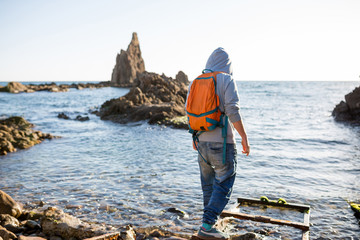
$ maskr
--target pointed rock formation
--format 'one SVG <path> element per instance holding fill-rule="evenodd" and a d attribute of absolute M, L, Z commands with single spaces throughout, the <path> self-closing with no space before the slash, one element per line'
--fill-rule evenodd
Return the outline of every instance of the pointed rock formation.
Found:
<path fill-rule="evenodd" d="M 139 73 L 145 72 L 145 67 L 144 60 L 142 59 L 139 42 L 137 35 L 137 33 L 133 32 L 132 39 L 128 47 L 127 51 L 121 50 L 120 54 L 117 54 L 115 67 L 114 67 L 111 79 L 111 86 L 119 86 L 128 87 L 133 85 L 134 81 Z"/>

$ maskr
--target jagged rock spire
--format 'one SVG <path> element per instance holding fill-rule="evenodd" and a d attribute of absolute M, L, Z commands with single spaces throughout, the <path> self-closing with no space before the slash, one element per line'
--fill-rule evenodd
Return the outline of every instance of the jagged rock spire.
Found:
<path fill-rule="evenodd" d="M 127 51 L 121 50 L 120 54 L 117 54 L 116 60 L 116 64 L 113 70 L 111 81 L 112 86 L 129 86 L 133 85 L 134 81 L 139 73 L 145 72 L 145 67 L 144 60 L 142 59 L 139 41 L 135 31 L 132 36 L 132 39 L 127 49 Z"/>

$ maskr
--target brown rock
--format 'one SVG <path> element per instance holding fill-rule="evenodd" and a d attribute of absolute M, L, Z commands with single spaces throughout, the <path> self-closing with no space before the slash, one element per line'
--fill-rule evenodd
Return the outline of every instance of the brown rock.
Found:
<path fill-rule="evenodd" d="M 8 214 L 16 218 L 20 216 L 22 212 L 22 208 L 20 204 L 13 200 L 9 195 L 4 192 L 0 190 L 0 214 Z"/>
<path fill-rule="evenodd" d="M 179 71 L 175 78 L 176 80 L 183 83 L 187 85 L 189 84 L 188 76 L 183 72 L 181 71 Z"/>
<path fill-rule="evenodd" d="M 7 86 L 1 88 L 0 91 L 1 92 L 18 93 L 23 92 L 27 90 L 27 87 L 24 85 L 18 82 L 9 82 L 7 85 Z"/>
<path fill-rule="evenodd" d="M 332 113 L 333 116 L 336 121 L 343 121 L 347 122 L 360 123 L 360 87 L 356 87 L 350 94 L 345 95 L 345 102 L 341 101 L 334 109 Z"/>
<path fill-rule="evenodd" d="M 133 85 L 134 81 L 139 73 L 145 72 L 145 65 L 141 55 L 141 52 L 137 34 L 134 32 L 132 36 L 132 39 L 126 51 L 121 50 L 120 54 L 117 54 L 115 67 L 114 67 L 111 79 L 111 85 L 116 86 L 129 86 Z"/>
<path fill-rule="evenodd" d="M 34 131 L 32 128 L 34 125 L 25 120 L 24 118 L 15 116 L 16 117 L 11 117 L 7 119 L 0 120 L 0 155 L 6 155 L 7 153 L 16 151 L 17 148 L 22 149 L 28 148 L 43 141 L 45 139 L 51 139 L 55 137 L 50 134 L 44 134 L 39 131 Z"/>
<path fill-rule="evenodd" d="M 105 233 L 103 228 L 99 226 L 87 224 L 72 216 L 66 213 L 59 209 L 53 207 L 49 207 L 48 209 L 44 211 L 44 216 L 41 221 L 41 226 L 44 234 L 51 236 L 59 236 L 65 239 L 75 238 L 79 239 L 90 238 L 96 236 L 101 235 Z"/>
<path fill-rule="evenodd" d="M 122 240 L 136 240 L 136 234 L 132 226 L 128 225 L 127 227 L 126 225 L 126 231 L 121 232 L 120 235 Z"/>
<path fill-rule="evenodd" d="M 6 225 L 11 224 L 9 225 L 19 226 L 19 222 L 18 219 L 8 214 L 0 214 L 0 225 L 4 227 Z"/>
<path fill-rule="evenodd" d="M 100 115 L 102 120 L 111 120 L 116 122 L 125 123 L 131 121 L 135 121 L 148 120 L 149 124 L 162 123 L 170 119 L 185 115 L 184 105 L 187 92 L 187 86 L 183 82 L 161 75 L 154 73 L 144 72 L 139 75 L 135 82 L 136 86 L 131 89 L 128 94 L 117 99 L 113 99 L 106 102 L 102 105 L 98 115 Z"/>
<path fill-rule="evenodd" d="M 0 238 L 4 239 L 3 240 L 15 239 L 18 237 L 13 233 L 11 232 L 4 228 L 5 227 L 0 226 Z"/>
<path fill-rule="evenodd" d="M 258 240 L 263 239 L 260 235 L 259 237 L 256 233 L 246 233 L 244 234 L 231 236 L 230 240 Z"/>

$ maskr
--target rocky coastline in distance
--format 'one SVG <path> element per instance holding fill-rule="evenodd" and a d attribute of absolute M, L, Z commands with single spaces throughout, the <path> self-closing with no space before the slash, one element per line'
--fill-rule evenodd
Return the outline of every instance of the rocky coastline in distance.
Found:
<path fill-rule="evenodd" d="M 80 90 L 86 88 L 95 88 L 110 87 L 110 81 L 103 81 L 105 82 L 95 83 L 79 83 L 65 84 L 61 84 L 57 85 L 56 83 L 44 84 L 31 84 L 25 85 L 19 82 L 9 82 L 6 86 L 0 87 L 0 92 L 16 93 L 20 93 L 22 92 L 27 93 L 31 93 L 39 91 L 60 92 L 65 92 L 69 91 L 70 88 L 74 88 Z"/>

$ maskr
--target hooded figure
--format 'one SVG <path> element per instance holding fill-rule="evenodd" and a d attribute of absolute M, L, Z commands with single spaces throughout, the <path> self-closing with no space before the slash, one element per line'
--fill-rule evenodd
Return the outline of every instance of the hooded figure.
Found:
<path fill-rule="evenodd" d="M 228 236 L 213 227 L 221 213 L 227 204 L 231 195 L 236 173 L 237 159 L 237 154 L 235 136 L 235 130 L 240 134 L 242 141 L 243 153 L 249 156 L 250 148 L 248 142 L 246 133 L 241 120 L 239 99 L 236 84 L 232 77 L 232 63 L 227 52 L 222 48 L 217 48 L 210 56 L 206 64 L 204 73 L 220 71 L 216 76 L 216 93 L 219 97 L 220 102 L 219 106 L 220 110 L 228 118 L 223 118 L 223 125 L 227 124 L 226 148 L 224 148 L 224 139 L 222 136 L 222 128 L 218 127 L 211 131 L 203 132 L 199 137 L 198 143 L 193 147 L 199 152 L 198 157 L 203 195 L 203 199 L 204 209 L 202 225 L 198 232 L 198 237 L 202 239 L 227 239 Z M 192 88 L 190 83 L 189 90 Z"/>

